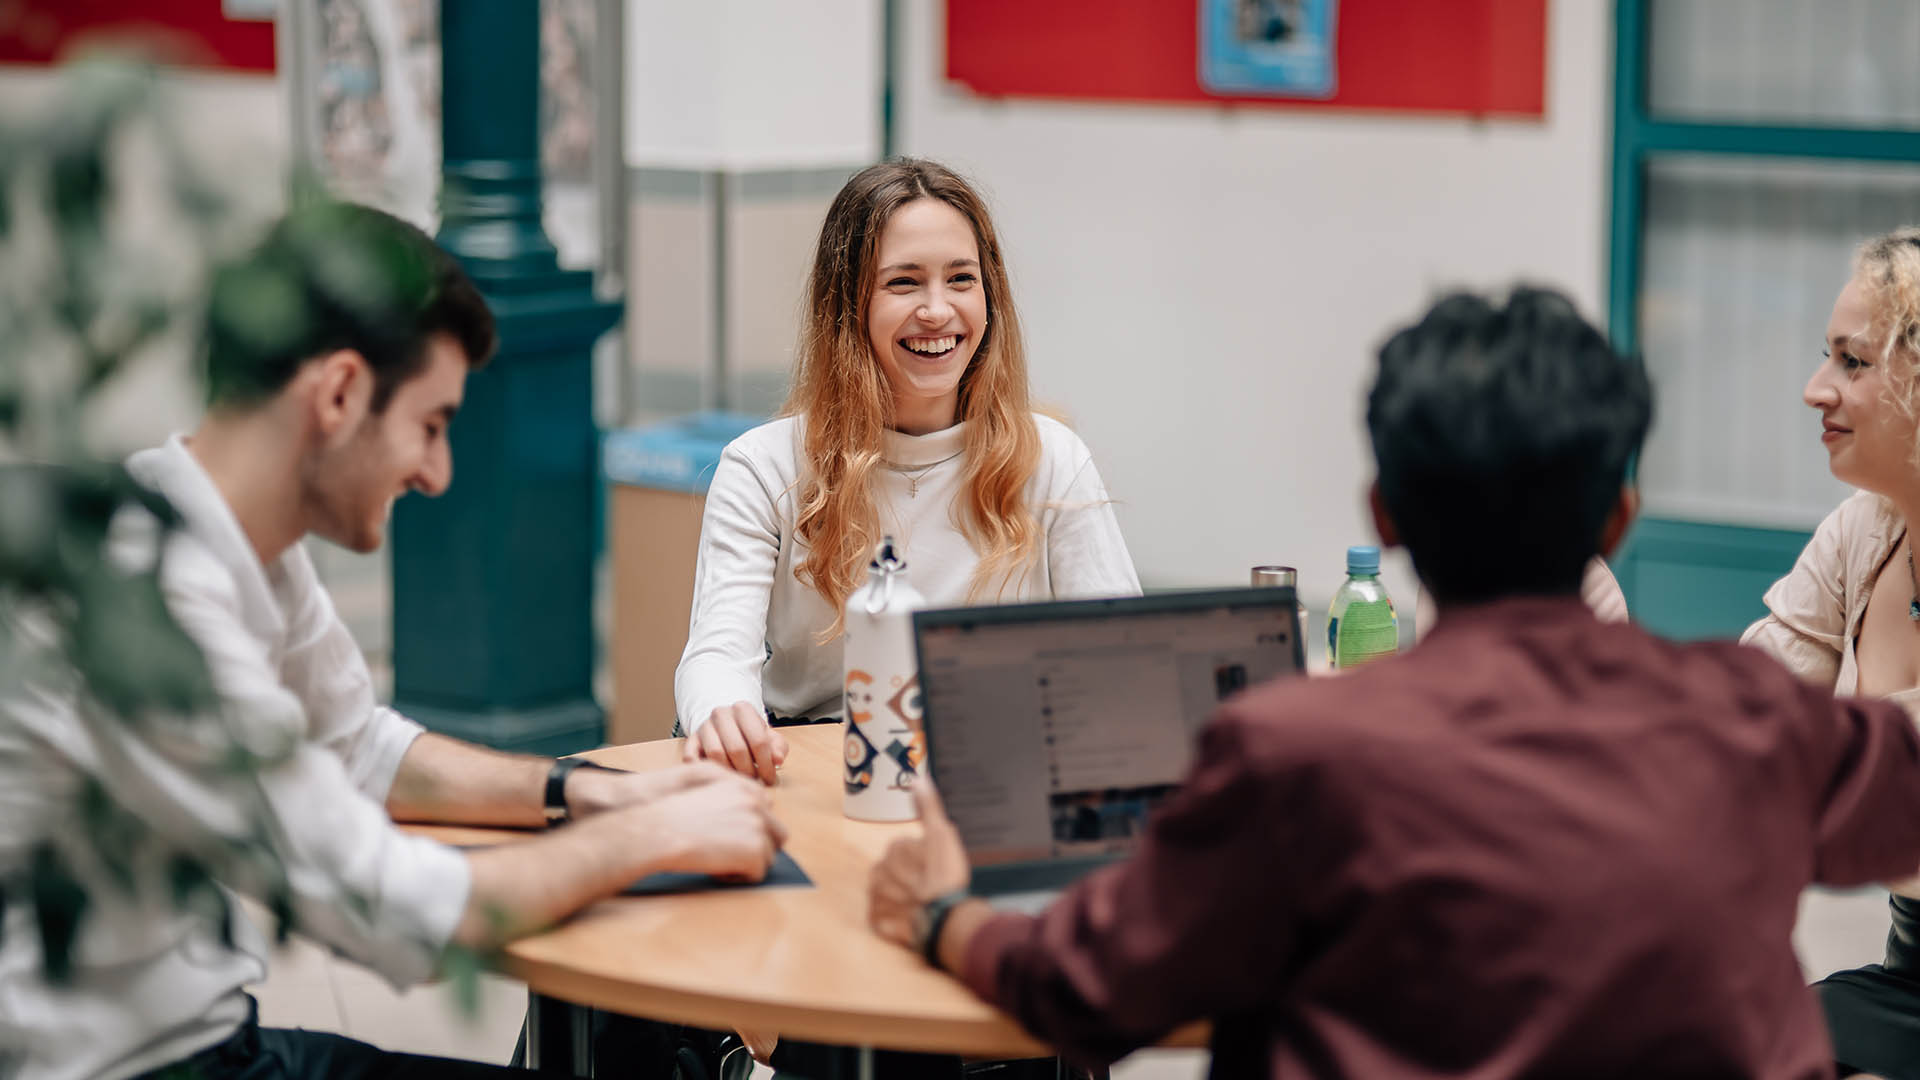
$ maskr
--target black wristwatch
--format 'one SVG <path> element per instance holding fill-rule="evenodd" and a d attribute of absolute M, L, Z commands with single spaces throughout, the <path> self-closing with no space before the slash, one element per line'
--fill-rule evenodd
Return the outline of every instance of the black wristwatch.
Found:
<path fill-rule="evenodd" d="M 549 827 L 563 824 L 571 820 L 571 812 L 565 797 L 566 780 L 571 773 L 580 768 L 613 772 L 626 771 L 611 768 L 577 757 L 563 757 L 556 760 L 548 774 L 544 797 L 544 816 Z"/>
<path fill-rule="evenodd" d="M 939 952 L 940 935 L 953 910 L 962 903 L 972 898 L 970 891 L 963 887 L 937 897 L 924 904 L 914 919 L 914 945 L 930 966 L 937 969 L 941 967 Z"/>

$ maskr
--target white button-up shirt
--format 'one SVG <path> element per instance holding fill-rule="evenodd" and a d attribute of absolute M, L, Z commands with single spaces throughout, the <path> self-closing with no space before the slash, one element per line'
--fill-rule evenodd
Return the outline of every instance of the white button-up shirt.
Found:
<path fill-rule="evenodd" d="M 421 727 L 376 703 L 368 667 L 299 545 L 263 566 L 215 485 L 178 438 L 129 459 L 132 475 L 169 498 L 186 523 L 168 542 L 160 581 L 174 619 L 199 643 L 223 703 L 218 717 L 129 724 L 88 700 L 63 665 L 43 665 L 0 686 L 0 880 L 20 873 L 36 844 L 52 836 L 75 841 L 80 791 L 90 777 L 152 829 L 177 843 L 265 834 L 274 838 L 287 866 L 297 927 L 402 986 L 430 976 L 464 909 L 471 881 L 466 861 L 456 850 L 396 830 L 382 807 L 402 757 Z M 266 975 L 265 938 L 234 909 L 235 947 L 227 947 L 205 921 L 181 915 L 164 895 L 129 896 L 103 871 L 82 869 L 94 904 L 79 930 L 71 982 L 58 986 L 46 982 L 32 909 L 23 897 L 9 896 L 0 941 L 0 1075 L 32 1080 L 128 1076 L 181 1059 L 227 1038 L 249 1014 L 243 987 Z M 285 762 L 253 774 L 223 770 L 194 732 L 219 721 L 253 747 L 294 746 Z M 46 640 L 44 626 L 16 626 L 3 631 Z M 149 521 L 135 521 L 129 533 L 151 535 Z"/>

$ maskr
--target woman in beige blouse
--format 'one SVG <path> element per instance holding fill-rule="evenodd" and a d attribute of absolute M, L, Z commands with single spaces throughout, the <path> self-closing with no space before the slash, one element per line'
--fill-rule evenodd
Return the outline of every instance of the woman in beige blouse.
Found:
<path fill-rule="evenodd" d="M 1856 253 L 1854 273 L 1834 304 L 1826 334 L 1825 358 L 1805 387 L 1804 400 L 1822 415 L 1822 437 L 1834 477 L 1861 489 L 1824 519 L 1790 573 L 1771 587 L 1764 597 L 1770 613 L 1746 631 L 1742 642 L 1765 649 L 1807 680 L 1840 693 L 1893 699 L 1920 718 L 1920 586 L 1908 524 L 1920 514 L 1920 228 L 1908 227 L 1868 241 Z M 1896 888 L 1886 963 L 1835 974 L 1817 985 L 1828 1019 L 1843 1077 L 1860 1069 L 1895 1077 L 1920 1071 L 1920 898 L 1920 879 Z"/>

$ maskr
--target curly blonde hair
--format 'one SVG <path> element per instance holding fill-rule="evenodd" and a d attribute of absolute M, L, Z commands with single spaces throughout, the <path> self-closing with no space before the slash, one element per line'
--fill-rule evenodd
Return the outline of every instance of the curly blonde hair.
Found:
<path fill-rule="evenodd" d="M 1861 285 L 1872 315 L 1862 343 L 1863 350 L 1880 358 L 1885 371 L 1891 403 L 1916 424 L 1920 424 L 1920 226 L 1906 226 L 1865 241 L 1855 250 L 1853 279 Z M 1920 440 L 1915 441 L 1914 464 L 1920 467 Z"/>
<path fill-rule="evenodd" d="M 804 415 L 803 474 L 799 487 L 796 532 L 811 548 L 795 573 L 840 614 L 880 535 L 872 481 L 883 456 L 883 435 L 894 423 L 894 399 L 867 335 L 866 316 L 874 285 L 872 270 L 881 234 L 894 212 L 917 199 L 936 199 L 954 208 L 971 223 L 977 244 L 988 315 L 978 346 L 959 383 L 956 419 L 966 422 L 963 493 L 954 506 L 954 523 L 981 556 L 968 592 L 975 599 L 1014 580 L 1035 560 L 1041 529 L 1024 491 L 1040 460 L 1040 436 L 1032 414 L 1023 340 L 1000 245 L 983 199 L 965 180 L 939 163 L 903 157 L 871 166 L 852 177 L 836 197 L 822 225 L 810 274 L 794 376 L 782 415 Z M 839 637 L 845 626 L 838 613 L 822 642 Z"/>

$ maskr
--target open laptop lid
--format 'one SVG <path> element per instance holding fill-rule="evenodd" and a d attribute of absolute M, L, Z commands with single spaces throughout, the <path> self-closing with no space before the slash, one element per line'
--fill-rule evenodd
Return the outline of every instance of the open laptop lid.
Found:
<path fill-rule="evenodd" d="M 1152 810 L 1171 794 L 1191 764 L 1196 737 L 1220 700 L 1248 686 L 1305 669 L 1294 589 L 1265 587 L 1107 599 L 920 611 L 914 618 L 929 766 L 973 862 L 975 891 L 989 893 L 1057 887 L 1133 849 Z"/>

